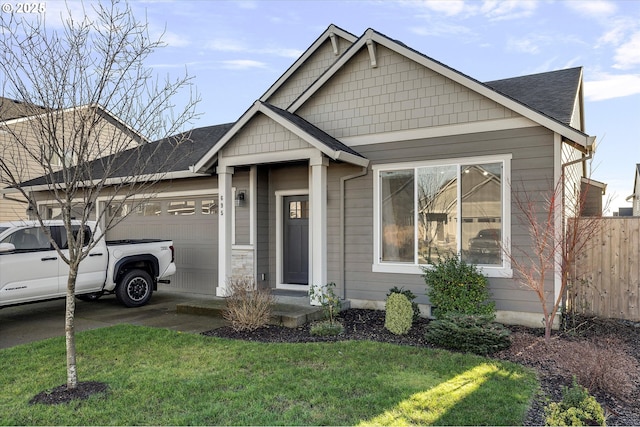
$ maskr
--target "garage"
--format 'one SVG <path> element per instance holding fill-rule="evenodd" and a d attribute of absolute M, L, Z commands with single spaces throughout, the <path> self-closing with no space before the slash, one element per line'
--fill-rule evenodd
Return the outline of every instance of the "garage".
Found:
<path fill-rule="evenodd" d="M 172 239 L 175 247 L 177 272 L 171 279 L 171 284 L 161 286 L 185 292 L 215 295 L 217 283 L 217 263 L 218 219 L 217 194 L 198 197 L 170 197 L 154 199 L 137 206 L 130 203 L 123 205 L 121 209 L 110 211 L 110 215 L 118 217 L 127 216 L 107 234 L 107 239 L 112 240 L 145 238 Z"/>

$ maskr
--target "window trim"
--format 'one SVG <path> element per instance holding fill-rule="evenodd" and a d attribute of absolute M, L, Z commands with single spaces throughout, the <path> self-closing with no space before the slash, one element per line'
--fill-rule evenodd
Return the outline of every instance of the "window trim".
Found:
<path fill-rule="evenodd" d="M 382 211 L 380 204 L 381 198 L 380 173 L 390 171 L 405 169 L 411 169 L 415 171 L 420 167 L 438 166 L 463 165 L 501 162 L 503 166 L 502 183 L 502 243 L 509 248 L 511 243 L 511 193 L 510 189 L 511 179 L 511 154 L 498 154 L 498 155 L 452 158 L 411 162 L 404 162 L 372 165 L 373 175 L 373 255 L 372 272 L 403 274 L 423 274 L 423 265 L 417 264 L 417 257 L 414 257 L 414 263 L 405 263 L 385 261 L 381 260 L 382 237 L 380 228 Z M 508 257 L 503 257 L 503 262 L 501 266 L 478 265 L 479 270 L 489 277 L 496 277 L 513 278 L 513 271 Z"/>

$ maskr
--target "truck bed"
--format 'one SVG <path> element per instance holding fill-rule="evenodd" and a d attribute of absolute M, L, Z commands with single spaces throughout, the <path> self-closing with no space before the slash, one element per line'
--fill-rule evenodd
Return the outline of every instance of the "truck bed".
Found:
<path fill-rule="evenodd" d="M 107 246 L 113 246 L 131 244 L 157 243 L 165 241 L 170 242 L 168 241 L 172 241 L 169 239 L 125 239 L 121 240 L 110 240 L 106 241 Z"/>

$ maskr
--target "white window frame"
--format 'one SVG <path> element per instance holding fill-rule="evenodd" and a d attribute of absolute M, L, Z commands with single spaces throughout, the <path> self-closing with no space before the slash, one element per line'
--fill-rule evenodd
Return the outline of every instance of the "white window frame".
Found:
<path fill-rule="evenodd" d="M 511 177 L 511 154 L 487 156 L 467 157 L 413 162 L 408 162 L 376 165 L 372 166 L 373 172 L 373 193 L 374 198 L 373 209 L 373 234 L 374 242 L 372 272 L 407 274 L 423 274 L 423 265 L 418 264 L 417 256 L 414 256 L 414 263 L 404 263 L 381 260 L 381 218 L 382 210 L 380 204 L 381 199 L 380 192 L 380 173 L 389 171 L 413 169 L 415 171 L 419 168 L 432 166 L 462 166 L 501 162 L 503 166 L 501 179 L 502 191 L 502 243 L 510 252 L 511 234 L 511 193 L 510 189 Z M 501 266 L 477 265 L 481 272 L 489 277 L 496 277 L 513 278 L 513 273 L 509 258 L 503 255 L 503 261 Z M 414 224 L 418 224 L 417 212 L 414 212 L 415 217 Z M 458 238 L 458 251 L 462 243 Z M 459 210 L 457 217 L 461 218 Z M 460 202 L 457 209 L 461 209 Z"/>

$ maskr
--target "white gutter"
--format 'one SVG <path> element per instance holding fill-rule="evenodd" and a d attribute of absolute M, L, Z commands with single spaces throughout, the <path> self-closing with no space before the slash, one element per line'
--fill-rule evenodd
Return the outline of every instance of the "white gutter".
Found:
<path fill-rule="evenodd" d="M 188 171 L 182 171 L 154 174 L 141 175 L 134 177 L 117 177 L 104 180 L 98 179 L 85 182 L 80 187 L 90 187 L 102 182 L 104 186 L 109 186 L 119 184 L 128 183 L 133 184 L 133 183 L 161 181 L 176 179 L 204 177 L 210 174 L 196 173 L 186 170 Z M 52 183 L 50 184 L 44 184 L 22 187 L 26 191 L 49 191 L 57 185 L 60 185 L 59 189 L 64 189 L 65 187 L 61 184 Z M 0 194 L 13 193 L 17 193 L 21 191 L 13 188 L 6 188 L 4 189 L 0 189 Z"/>

